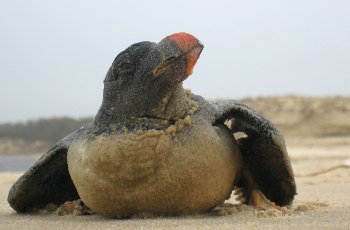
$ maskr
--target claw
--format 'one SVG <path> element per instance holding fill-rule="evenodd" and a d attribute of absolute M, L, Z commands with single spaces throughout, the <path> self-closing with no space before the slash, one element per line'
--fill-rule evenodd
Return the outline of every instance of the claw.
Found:
<path fill-rule="evenodd" d="M 250 195 L 250 199 L 249 204 L 259 209 L 268 210 L 266 209 L 272 208 L 276 209 L 280 211 L 283 211 L 281 207 L 277 205 L 273 202 L 266 198 L 264 194 L 259 190 L 252 190 Z"/>
<path fill-rule="evenodd" d="M 247 202 L 246 198 L 242 197 L 238 200 L 236 201 L 238 201 L 242 204 L 246 204 Z"/>
<path fill-rule="evenodd" d="M 239 196 L 237 195 L 241 195 L 244 191 L 244 189 L 242 188 L 238 188 L 234 190 L 234 195 Z"/>
<path fill-rule="evenodd" d="M 243 188 L 236 188 L 233 193 L 234 193 L 235 197 L 235 200 L 242 204 L 248 203 L 247 202 L 247 194 L 245 189 Z"/>

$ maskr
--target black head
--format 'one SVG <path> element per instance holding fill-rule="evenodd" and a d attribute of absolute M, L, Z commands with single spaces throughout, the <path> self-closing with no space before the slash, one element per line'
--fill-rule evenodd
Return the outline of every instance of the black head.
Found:
<path fill-rule="evenodd" d="M 108 72 L 104 81 L 104 92 L 102 105 L 96 119 L 100 118 L 104 120 L 109 119 L 115 119 L 125 117 L 157 116 L 154 112 L 164 98 L 192 73 L 192 70 L 204 46 L 196 38 L 189 34 L 185 33 L 176 33 L 165 38 L 158 43 L 148 42 L 141 42 L 132 45 L 125 50 L 118 54 Z"/>

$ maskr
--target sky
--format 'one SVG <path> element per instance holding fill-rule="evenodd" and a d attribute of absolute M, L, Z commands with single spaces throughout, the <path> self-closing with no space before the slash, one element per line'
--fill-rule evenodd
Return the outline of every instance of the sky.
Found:
<path fill-rule="evenodd" d="M 36 0 L 10 1 L 0 0 L 0 123 L 22 121 L 40 118 L 65 116 L 78 117 L 92 116 L 96 113 L 102 101 L 103 78 L 116 55 L 135 42 L 148 41 L 158 42 L 164 37 L 173 33 L 183 31 L 193 34 L 203 43 L 205 47 L 192 75 L 184 83 L 185 87 L 209 99 L 226 98 L 237 98 L 296 94 L 311 96 L 350 95 L 350 0 L 301 0 L 287 1 L 257 0 L 237 1 L 175 0 L 171 1 L 157 0 L 137 1 L 133 0 L 111 1 L 68 0 L 52 1 Z"/>

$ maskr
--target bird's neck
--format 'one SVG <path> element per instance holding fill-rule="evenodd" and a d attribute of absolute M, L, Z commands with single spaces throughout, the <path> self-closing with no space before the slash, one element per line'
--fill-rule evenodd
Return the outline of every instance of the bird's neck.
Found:
<path fill-rule="evenodd" d="M 191 101 L 187 91 L 183 89 L 182 84 L 179 84 L 175 89 L 168 91 L 160 101 L 153 106 L 151 106 L 152 104 L 146 102 L 146 98 L 143 98 L 143 104 L 139 105 L 137 101 L 129 100 L 129 101 L 122 97 L 118 94 L 113 92 L 104 92 L 104 97 L 103 102 L 95 118 L 95 126 L 106 128 L 113 126 L 116 124 L 128 123 L 139 118 L 144 118 L 175 121 L 186 116 L 191 107 Z"/>
<path fill-rule="evenodd" d="M 162 119 L 175 121 L 179 119 L 184 118 L 188 113 L 188 112 L 192 107 L 192 100 L 190 100 L 189 95 L 189 90 L 185 90 L 182 86 L 182 84 L 179 84 L 179 85 L 167 94 L 158 105 L 158 106 L 153 109 L 149 115 L 149 116 L 154 117 L 158 117 Z"/>

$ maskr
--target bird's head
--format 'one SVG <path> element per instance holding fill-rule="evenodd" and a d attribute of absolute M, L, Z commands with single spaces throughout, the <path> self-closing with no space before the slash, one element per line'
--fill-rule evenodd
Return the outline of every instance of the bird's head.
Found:
<path fill-rule="evenodd" d="M 167 36 L 158 43 L 148 42 L 141 42 L 132 45 L 117 55 L 108 72 L 104 81 L 104 91 L 103 102 L 100 111 L 102 110 L 106 113 L 111 114 L 116 114 L 118 117 L 123 116 L 153 116 L 152 113 L 162 102 L 167 97 L 177 88 L 181 86 L 181 82 L 187 78 L 191 74 L 203 48 L 203 46 L 197 38 L 187 33 L 182 32 Z"/>

